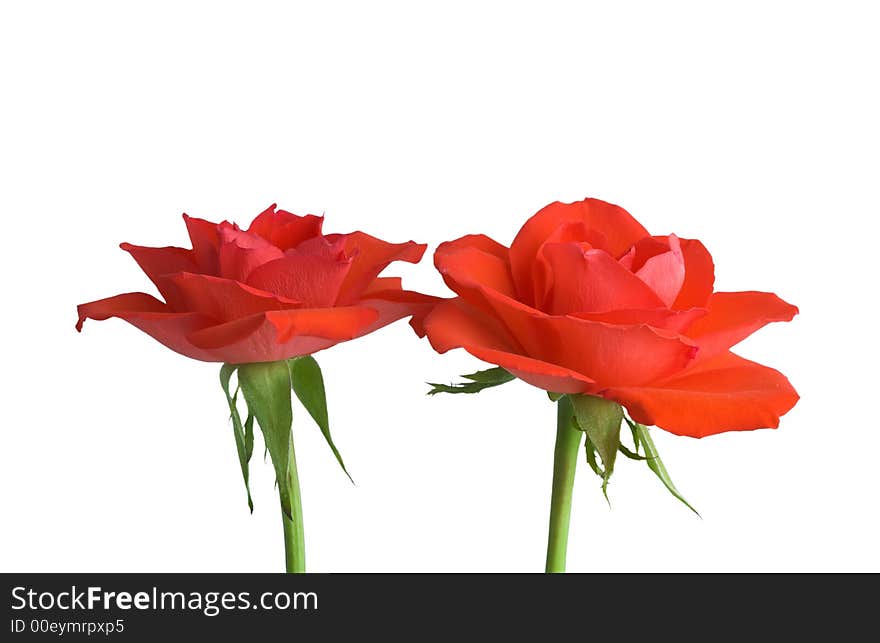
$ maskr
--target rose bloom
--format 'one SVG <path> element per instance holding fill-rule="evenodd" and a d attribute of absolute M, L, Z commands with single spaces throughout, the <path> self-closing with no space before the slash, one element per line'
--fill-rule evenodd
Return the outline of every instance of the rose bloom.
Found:
<path fill-rule="evenodd" d="M 193 249 L 173 247 L 153 248 L 122 244 L 158 289 L 165 301 L 141 292 L 123 294 L 78 306 L 78 331 L 86 319 L 122 318 L 176 352 L 198 360 L 233 363 L 276 361 L 312 353 L 368 333 L 406 316 L 425 314 L 435 298 L 402 289 L 400 278 L 377 276 L 391 261 L 419 262 L 427 246 L 411 242 L 392 244 L 362 233 L 322 234 L 323 217 L 295 215 L 272 206 L 256 217 L 246 231 L 226 221 L 219 224 L 183 215 Z"/>
<path fill-rule="evenodd" d="M 438 353 L 461 347 L 479 359 L 503 367 L 522 380 L 554 393 L 595 395 L 621 403 L 635 421 L 683 435 L 700 437 L 725 431 L 777 427 L 780 416 L 792 408 L 799 397 L 784 375 L 777 371 L 735 355 L 729 349 L 768 322 L 792 320 L 798 309 L 767 292 L 713 292 L 714 268 L 710 254 L 700 241 L 650 235 L 625 209 L 599 200 L 588 199 L 571 204 L 551 203 L 527 221 L 509 248 L 484 235 L 469 235 L 441 245 L 434 254 L 435 265 L 457 297 L 439 304 L 423 323 L 429 339 Z"/>

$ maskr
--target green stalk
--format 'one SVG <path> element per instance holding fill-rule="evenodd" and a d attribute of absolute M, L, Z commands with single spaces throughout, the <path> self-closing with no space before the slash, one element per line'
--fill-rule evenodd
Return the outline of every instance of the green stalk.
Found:
<path fill-rule="evenodd" d="M 572 423 L 573 411 L 569 396 L 562 396 L 557 402 L 557 432 L 554 455 L 554 464 L 546 566 L 545 573 L 561 573 L 565 571 L 566 557 L 574 479 L 579 449 L 582 438 L 582 432 L 574 428 Z"/>
<path fill-rule="evenodd" d="M 287 517 L 282 509 L 282 515 L 284 534 L 286 570 L 289 573 L 305 573 L 305 550 L 304 533 L 300 489 L 292 435 L 289 444 L 288 478 L 292 519 Z"/>

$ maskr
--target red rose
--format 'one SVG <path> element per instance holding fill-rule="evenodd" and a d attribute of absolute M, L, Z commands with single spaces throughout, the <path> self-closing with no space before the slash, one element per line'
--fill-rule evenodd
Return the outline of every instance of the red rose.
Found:
<path fill-rule="evenodd" d="M 435 254 L 435 264 L 448 286 L 460 296 L 439 304 L 423 323 L 432 346 L 441 353 L 460 346 L 477 358 L 501 366 L 528 383 L 554 393 L 581 393 L 604 397 L 625 406 L 634 420 L 679 434 L 699 437 L 725 431 L 778 426 L 779 417 L 793 407 L 799 397 L 782 373 L 733 354 L 730 348 L 770 321 L 789 321 L 799 311 L 773 294 L 760 292 L 713 292 L 714 268 L 711 256 L 699 241 L 651 235 L 624 209 L 592 198 L 572 204 L 552 203 L 525 223 L 509 249 L 484 235 L 471 235 L 440 245 Z"/>
<path fill-rule="evenodd" d="M 427 246 L 411 242 L 392 244 L 359 232 L 323 235 L 323 217 L 297 215 L 271 207 L 257 216 L 246 231 L 225 221 L 219 224 L 183 215 L 193 249 L 172 247 L 152 248 L 122 244 L 157 287 L 165 302 L 144 293 L 128 293 L 78 306 L 78 331 L 86 318 L 103 320 L 114 316 L 125 320 L 177 352 L 197 360 L 232 363 L 269 362 L 309 354 L 373 331 L 405 316 L 424 313 L 434 298 L 401 289 L 400 278 L 377 276 L 391 262 L 400 260 L 417 263 Z"/>

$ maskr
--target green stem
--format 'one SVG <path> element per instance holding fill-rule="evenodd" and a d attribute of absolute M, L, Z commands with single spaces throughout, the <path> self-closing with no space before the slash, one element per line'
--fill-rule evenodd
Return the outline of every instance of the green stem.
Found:
<path fill-rule="evenodd" d="M 284 534 L 286 569 L 287 573 L 305 573 L 305 548 L 301 498 L 292 434 L 289 445 L 289 455 L 288 468 L 290 499 L 292 519 L 288 518 L 282 510 L 282 515 Z"/>
<path fill-rule="evenodd" d="M 557 432 L 554 456 L 554 464 L 546 566 L 545 571 L 549 573 L 561 573 L 565 571 L 566 557 L 574 479 L 579 449 L 583 433 L 572 426 L 573 409 L 568 396 L 562 396 L 557 403 Z"/>

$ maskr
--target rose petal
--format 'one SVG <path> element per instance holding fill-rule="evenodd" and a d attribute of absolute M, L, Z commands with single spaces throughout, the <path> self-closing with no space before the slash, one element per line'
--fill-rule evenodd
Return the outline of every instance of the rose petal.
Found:
<path fill-rule="evenodd" d="M 380 277 L 373 280 L 365 289 L 362 294 L 364 298 L 368 297 L 371 293 L 392 290 L 402 290 L 402 279 L 399 277 Z"/>
<path fill-rule="evenodd" d="M 659 236 L 644 237 L 631 247 L 629 251 L 620 258 L 620 263 L 625 267 L 632 272 L 637 272 L 645 263 L 649 259 L 653 257 L 669 251 L 670 247 L 667 237 Z"/>
<path fill-rule="evenodd" d="M 364 334 L 379 314 L 370 308 L 353 306 L 323 309 L 303 309 L 267 312 L 202 329 L 189 334 L 188 338 L 191 343 L 211 355 L 210 361 L 221 361 L 229 363 L 242 363 L 275 361 L 316 352 Z"/>
<path fill-rule="evenodd" d="M 402 280 L 398 277 L 381 277 L 374 279 L 362 294 L 359 303 L 375 308 L 380 312 L 380 320 L 392 317 L 391 321 L 411 315 L 410 324 L 419 337 L 423 337 L 425 333 L 423 325 L 424 319 L 437 303 L 444 301 L 442 298 L 402 289 Z M 374 299 L 380 299 L 380 306 L 398 307 L 393 313 L 383 309 L 374 304 Z"/>
<path fill-rule="evenodd" d="M 332 339 L 339 341 L 351 340 L 366 333 L 368 328 L 378 319 L 378 312 L 366 306 L 347 306 L 323 309 L 309 309 L 266 312 L 267 319 L 277 327 L 279 340 L 283 343 L 288 342 L 298 336 L 318 337 Z"/>
<path fill-rule="evenodd" d="M 424 336 L 423 321 L 427 314 L 440 302 L 445 300 L 438 297 L 426 295 L 413 291 L 399 289 L 393 289 L 373 292 L 358 301 L 358 305 L 369 307 L 377 311 L 379 316 L 366 332 L 371 332 L 405 317 L 412 316 L 410 324 L 419 336 Z"/>
<path fill-rule="evenodd" d="M 285 254 L 295 254 L 295 253 L 318 256 L 327 259 L 331 259 L 335 261 L 342 261 L 350 259 L 346 253 L 345 238 L 341 235 L 333 235 L 313 237 L 302 242 L 294 249 L 286 251 Z"/>
<path fill-rule="evenodd" d="M 273 204 L 254 219 L 249 227 L 248 232 L 256 234 L 282 250 L 287 250 L 295 247 L 304 241 L 321 235 L 323 222 L 323 216 L 308 215 L 300 216 L 284 210 L 275 210 L 277 205 Z"/>
<path fill-rule="evenodd" d="M 705 307 L 709 297 L 712 293 L 714 285 L 714 266 L 711 255 L 702 243 L 697 240 L 680 239 L 680 244 L 685 267 L 685 276 L 680 290 L 671 308 L 678 310 L 682 310 Z"/>
<path fill-rule="evenodd" d="M 277 204 L 272 204 L 253 219 L 247 231 L 251 233 L 256 234 L 269 241 L 273 230 L 278 226 L 283 225 L 287 222 L 284 214 L 276 213 L 277 208 Z"/>
<path fill-rule="evenodd" d="M 687 335 L 696 341 L 700 348 L 700 360 L 726 351 L 768 323 L 790 321 L 798 312 L 797 307 L 787 303 L 774 294 L 764 292 L 746 291 L 744 292 L 720 292 L 712 294 L 708 303 L 708 314 L 695 322 L 687 331 Z"/>
<path fill-rule="evenodd" d="M 435 252 L 435 260 L 438 254 L 450 253 L 467 248 L 471 248 L 491 255 L 503 261 L 508 262 L 509 258 L 509 249 L 492 238 L 482 234 L 473 234 L 464 236 L 452 241 L 441 243 Z"/>
<path fill-rule="evenodd" d="M 185 301 L 185 310 L 204 314 L 219 323 L 233 320 L 272 310 L 282 310 L 302 307 L 302 302 L 259 289 L 239 282 L 213 276 L 187 273 L 180 273 L 171 277 Z"/>
<path fill-rule="evenodd" d="M 547 309 L 550 293 L 554 283 L 554 275 L 546 254 L 548 249 L 552 248 L 559 244 L 569 244 L 579 246 L 584 252 L 597 248 L 603 248 L 606 244 L 604 235 L 588 228 L 583 221 L 578 220 L 561 225 L 554 230 L 539 249 L 533 264 L 532 276 L 533 288 L 533 300 L 538 308 Z"/>
<path fill-rule="evenodd" d="M 551 392 L 565 394 L 575 394 L 594 393 L 597 389 L 597 384 L 589 378 L 572 370 L 522 355 L 515 354 L 468 345 L 463 347 L 467 352 L 481 360 L 501 366 L 518 378 L 538 388 Z"/>
<path fill-rule="evenodd" d="M 113 317 L 122 319 L 146 333 L 167 347 L 185 356 L 204 361 L 214 361 L 209 353 L 193 346 L 186 338 L 188 334 L 209 324 L 210 320 L 197 313 L 179 313 L 169 312 L 168 306 L 151 296 L 144 293 L 128 293 L 88 303 L 78 306 L 79 319 L 77 323 L 77 330 L 81 330 L 85 319 L 103 320 Z"/>
<path fill-rule="evenodd" d="M 199 273 L 216 275 L 219 270 L 219 254 L 220 238 L 218 228 L 218 224 L 205 220 L 184 215 L 183 216 L 193 248 L 192 254 L 198 269 Z"/>
<path fill-rule="evenodd" d="M 583 374 L 605 386 L 644 384 L 680 371 L 692 362 L 697 352 L 697 347 L 681 336 L 647 326 L 617 326 L 569 317 L 544 319 L 540 326 L 548 329 L 548 333 L 558 338 L 558 344 L 547 348 L 538 356 Z"/>
<path fill-rule="evenodd" d="M 696 320 L 707 314 L 706 309 L 698 308 L 682 311 L 676 311 L 663 308 L 655 309 L 625 309 L 601 312 L 593 312 L 573 313 L 569 315 L 581 319 L 617 325 L 637 325 L 642 324 L 684 335 L 688 335 L 687 330 Z"/>
<path fill-rule="evenodd" d="M 261 236 L 240 230 L 237 226 L 221 224 L 218 229 L 220 238 L 219 263 L 219 276 L 241 282 L 246 283 L 249 275 L 256 268 L 271 261 L 282 258 L 285 253 Z"/>
<path fill-rule="evenodd" d="M 637 277 L 651 288 L 666 306 L 671 306 L 675 301 L 683 285 L 685 276 L 685 264 L 679 240 L 675 235 L 669 235 L 668 240 L 669 251 L 658 254 L 647 259 L 635 273 Z"/>
<path fill-rule="evenodd" d="M 122 294 L 107 298 L 77 305 L 78 319 L 75 330 L 81 332 L 85 320 L 90 319 L 101 321 L 125 312 L 135 312 L 166 313 L 170 312 L 168 306 L 154 297 L 145 293 L 135 292 Z"/>
<path fill-rule="evenodd" d="M 444 353 L 451 349 L 461 347 L 467 344 L 511 352 L 519 352 L 519 348 L 515 339 L 498 320 L 471 305 L 460 297 L 440 302 L 428 315 L 424 324 L 427 336 L 433 348 L 440 353 Z"/>
<path fill-rule="evenodd" d="M 306 307 L 315 308 L 332 307 L 336 302 L 343 282 L 352 266 L 352 259 L 343 259 L 339 260 L 317 254 L 304 254 L 295 249 L 286 251 L 283 257 L 257 267 L 249 275 L 247 283 L 259 289 L 302 302 Z"/>
<path fill-rule="evenodd" d="M 698 348 L 684 337 L 647 326 L 618 326 L 566 316 L 553 316 L 545 314 L 492 290 L 477 287 L 464 298 L 496 318 L 517 342 L 522 354 L 575 371 L 605 386 L 643 384 L 680 371 L 693 360 Z"/>
<path fill-rule="evenodd" d="M 144 247 L 122 242 L 119 247 L 130 254 L 150 279 L 155 281 L 155 278 L 183 271 L 191 271 L 196 267 L 193 258 L 191 250 L 175 247 Z"/>
<path fill-rule="evenodd" d="M 605 311 L 623 308 L 650 309 L 663 307 L 663 303 L 646 283 L 629 271 L 603 250 L 584 250 L 574 243 L 555 243 L 542 246 L 540 260 L 546 263 L 552 286 L 542 309 L 552 314 Z"/>
<path fill-rule="evenodd" d="M 122 243 L 119 247 L 130 254 L 149 278 L 153 282 L 168 304 L 177 311 L 182 309 L 180 297 L 173 283 L 168 280 L 167 276 L 184 271 L 194 272 L 198 270 L 192 251 L 176 247 L 147 247 L 137 246 L 127 243 Z"/>
<path fill-rule="evenodd" d="M 625 406 L 634 420 L 647 425 L 655 425 L 678 435 L 701 437 L 727 431 L 778 427 L 780 417 L 793 407 L 799 397 L 785 376 L 773 369 L 750 361 L 728 352 L 705 361 L 685 374 L 648 387 L 614 387 L 602 394 Z"/>
<path fill-rule="evenodd" d="M 424 327 L 430 342 L 437 352 L 443 353 L 454 348 L 462 348 L 479 359 L 505 368 L 521 379 L 544 390 L 562 393 L 581 393 L 591 389 L 594 384 L 589 378 L 565 368 L 528 357 L 517 353 L 512 340 L 495 320 L 469 305 L 459 298 L 438 304 L 425 320 Z"/>
<path fill-rule="evenodd" d="M 449 287 L 456 292 L 466 283 L 478 283 L 515 298 L 515 292 L 505 248 L 488 238 L 481 235 L 474 235 L 441 244 L 434 253 L 434 264 Z"/>
<path fill-rule="evenodd" d="M 353 259 L 352 265 L 339 291 L 338 303 L 345 305 L 357 300 L 370 283 L 393 261 L 404 261 L 418 264 L 427 246 L 423 244 L 418 244 L 411 241 L 398 244 L 389 243 L 359 231 L 340 236 L 344 239 L 345 254 Z"/>
<path fill-rule="evenodd" d="M 521 301 L 534 304 L 534 290 L 532 281 L 534 265 L 538 251 L 557 228 L 570 223 L 582 222 L 591 233 L 593 240 L 583 239 L 594 245 L 593 241 L 599 241 L 600 247 L 616 258 L 620 257 L 638 240 L 649 234 L 628 212 L 618 206 L 595 199 L 587 199 L 583 201 L 567 204 L 556 202 L 545 207 L 528 220 L 514 240 L 510 249 L 510 259 L 513 277 Z"/>

